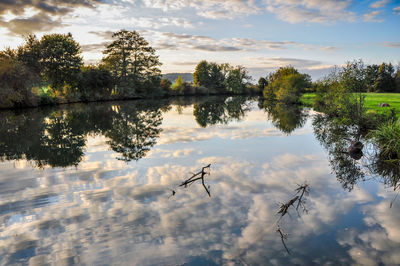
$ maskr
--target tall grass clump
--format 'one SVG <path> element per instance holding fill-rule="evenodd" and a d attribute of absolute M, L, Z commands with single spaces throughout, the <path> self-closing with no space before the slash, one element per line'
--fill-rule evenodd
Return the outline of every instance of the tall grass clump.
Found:
<path fill-rule="evenodd" d="M 379 147 L 380 153 L 381 158 L 383 158 L 388 161 L 395 161 L 400 162 L 400 119 L 396 121 L 391 121 L 381 125 L 378 129 L 371 131 L 369 135 L 374 143 Z"/>

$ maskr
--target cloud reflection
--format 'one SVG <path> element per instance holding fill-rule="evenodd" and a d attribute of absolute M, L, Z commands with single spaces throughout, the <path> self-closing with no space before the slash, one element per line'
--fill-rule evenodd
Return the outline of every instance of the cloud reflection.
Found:
<path fill-rule="evenodd" d="M 330 172 L 330 167 L 323 151 L 315 148 L 316 141 L 312 139 L 310 122 L 289 136 L 274 129 L 265 117 L 265 113 L 252 106 L 248 114 L 241 120 L 222 125 L 198 128 L 190 115 L 177 118 L 193 120 L 179 129 L 171 108 L 164 118 L 159 139 L 147 158 L 127 163 L 115 159 L 115 152 L 109 149 L 104 138 L 98 136 L 88 137 L 84 158 L 77 167 L 38 169 L 22 160 L 18 169 L 9 162 L 1 163 L 0 246 L 0 264 L 24 263 L 35 264 L 111 264 L 134 265 L 203 264 L 246 264 L 250 265 L 269 264 L 344 264 L 373 262 L 378 255 L 385 254 L 382 263 L 399 263 L 397 246 L 400 241 L 400 232 L 397 228 L 399 204 L 390 210 L 383 192 L 379 194 L 384 200 L 377 200 L 368 189 L 358 187 L 351 192 L 345 191 Z M 295 194 L 296 184 L 305 182 L 310 185 L 311 191 L 306 203 L 309 213 L 300 216 L 293 210 L 279 222 L 289 235 L 287 242 L 292 254 L 288 257 L 274 226 L 278 218 L 279 205 Z M 206 183 L 210 185 L 212 198 L 207 196 L 201 184 L 196 183 L 185 189 L 178 189 L 174 197 L 168 198 L 171 190 L 201 167 L 211 162 L 211 175 L 206 177 Z M 341 223 L 347 219 L 366 226 L 353 229 L 335 239 L 336 233 L 341 231 Z M 307 141 L 307 146 L 286 145 L 291 141 Z M 249 152 L 228 153 L 245 145 Z M 356 259 L 358 253 L 366 254 L 364 262 Z M 270 138 L 280 148 L 274 151 L 270 144 Z M 362 211 L 358 218 L 352 216 L 359 207 Z M 191 142 L 185 141 L 184 136 L 194 137 Z M 245 136 L 238 141 L 233 141 L 238 136 Z M 183 113 L 194 108 L 187 106 Z"/>

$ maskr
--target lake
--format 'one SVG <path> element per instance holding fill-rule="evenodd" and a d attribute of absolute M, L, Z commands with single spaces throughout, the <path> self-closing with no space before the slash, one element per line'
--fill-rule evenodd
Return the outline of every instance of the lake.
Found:
<path fill-rule="evenodd" d="M 398 171 L 382 166 L 376 158 L 373 146 L 366 144 L 362 158 L 352 158 L 345 152 L 354 135 L 355 128 L 342 128 L 311 109 L 267 103 L 261 100 L 239 97 L 205 97 L 201 98 L 178 98 L 170 100 L 132 101 L 66 105 L 50 108 L 0 112 L 0 264 L 41 265 L 45 264 L 122 265 L 301 265 L 400 264 L 400 200 L 397 196 Z M 189 178 L 210 164 L 203 173 L 204 187 L 201 179 L 190 182 Z"/>

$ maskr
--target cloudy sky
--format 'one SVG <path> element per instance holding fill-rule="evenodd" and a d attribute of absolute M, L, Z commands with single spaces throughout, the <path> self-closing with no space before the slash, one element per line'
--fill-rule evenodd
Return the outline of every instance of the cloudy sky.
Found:
<path fill-rule="evenodd" d="M 82 45 L 83 55 L 86 63 L 96 63 L 101 58 L 104 47 L 111 39 L 111 33 L 120 29 L 137 30 L 155 47 L 162 63 L 162 73 L 177 72 L 192 72 L 196 64 L 203 59 L 220 63 L 226 62 L 247 67 L 254 78 L 266 74 L 280 66 L 290 64 L 310 74 L 316 79 L 328 71 L 334 65 L 340 65 L 349 60 L 362 59 L 367 63 L 391 62 L 397 65 L 400 61 L 400 0 L 382 0 L 376 1 L 362 0 L 181 0 L 0 0 L 0 48 L 15 47 L 22 43 L 24 34 L 34 33 L 38 36 L 48 33 L 64 33 L 71 32 L 76 40 Z"/>

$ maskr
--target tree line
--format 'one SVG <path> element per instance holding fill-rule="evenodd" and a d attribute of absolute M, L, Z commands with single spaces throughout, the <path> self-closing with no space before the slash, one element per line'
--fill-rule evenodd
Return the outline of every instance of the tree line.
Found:
<path fill-rule="evenodd" d="M 143 98 L 158 98 L 179 95 L 209 95 L 224 94 L 228 95 L 261 94 L 267 99 L 288 103 L 298 103 L 302 93 L 312 91 L 325 93 L 329 91 L 354 92 L 400 92 L 400 70 L 395 71 L 393 65 L 385 63 L 378 65 L 365 65 L 361 60 L 350 62 L 344 67 L 336 70 L 325 79 L 312 83 L 309 75 L 300 72 L 292 66 L 282 67 L 265 77 L 260 78 L 257 85 L 253 85 L 251 77 L 243 66 L 235 66 L 204 61 L 198 63 L 193 74 L 193 82 L 185 82 L 179 75 L 174 83 L 162 77 L 160 68 L 161 64 L 154 48 L 136 31 L 119 30 L 112 35 L 113 41 L 103 49 L 103 57 L 98 65 L 84 65 L 80 45 L 73 38 L 71 34 L 48 34 L 39 39 L 34 35 L 28 35 L 24 44 L 15 49 L 8 48 L 0 52 L 0 108 L 24 107 L 71 102 Z"/>
<path fill-rule="evenodd" d="M 251 77 L 243 66 L 233 67 L 228 64 L 220 65 L 203 61 L 199 63 L 194 74 L 195 83 L 185 83 L 180 76 L 173 84 L 166 79 L 162 79 L 160 68 L 161 64 L 154 48 L 136 31 L 119 30 L 112 35 L 113 41 L 104 48 L 102 61 L 96 65 L 84 65 L 80 45 L 73 38 L 71 34 L 48 34 L 39 39 L 34 35 L 30 35 L 25 39 L 25 43 L 16 49 L 8 48 L 0 52 L 0 108 L 25 107 L 68 102 L 163 97 L 171 95 L 228 94 L 237 94 L 252 93 L 255 87 L 250 84 Z"/>

